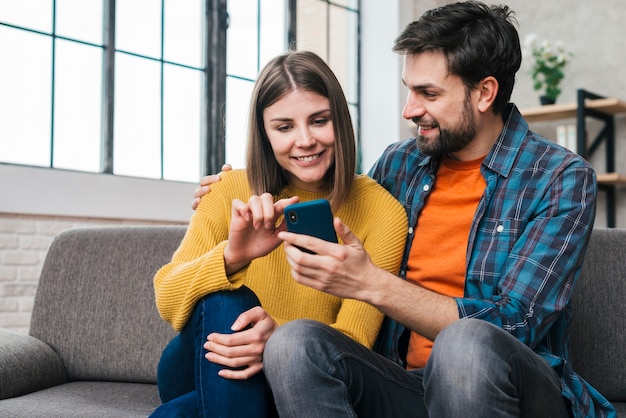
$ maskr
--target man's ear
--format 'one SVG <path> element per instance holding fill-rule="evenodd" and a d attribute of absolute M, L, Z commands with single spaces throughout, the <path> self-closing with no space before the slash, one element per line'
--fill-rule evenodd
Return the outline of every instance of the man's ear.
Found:
<path fill-rule="evenodd" d="M 479 84 L 478 89 L 479 94 L 477 107 L 479 111 L 484 112 L 490 110 L 496 98 L 497 94 L 499 90 L 499 85 L 497 80 L 492 76 L 488 76 L 482 80 Z"/>

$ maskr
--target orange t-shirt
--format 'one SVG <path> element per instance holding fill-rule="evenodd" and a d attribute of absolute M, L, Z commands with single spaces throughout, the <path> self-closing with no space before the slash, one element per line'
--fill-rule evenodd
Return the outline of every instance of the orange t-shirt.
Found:
<path fill-rule="evenodd" d="M 432 191 L 419 217 L 407 265 L 407 280 L 432 291 L 452 297 L 462 297 L 464 293 L 466 266 L 466 256 L 468 237 L 475 211 L 487 185 L 480 171 L 483 158 L 471 161 L 457 161 L 444 157 L 436 176 Z M 407 368 L 412 369 L 424 367 L 431 353 L 432 341 L 411 331 L 407 356 Z"/>

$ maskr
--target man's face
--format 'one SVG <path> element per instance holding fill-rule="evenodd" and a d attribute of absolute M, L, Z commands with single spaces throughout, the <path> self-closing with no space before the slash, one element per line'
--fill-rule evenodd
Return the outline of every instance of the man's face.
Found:
<path fill-rule="evenodd" d="M 450 75 L 447 69 L 447 63 L 442 53 L 426 52 L 412 55 L 405 55 L 403 74 L 403 81 L 409 90 L 407 101 L 403 110 L 403 117 L 414 122 L 417 126 L 417 141 L 418 147 L 424 154 L 433 156 L 450 155 L 465 148 L 474 138 L 477 132 L 477 125 L 474 106 L 472 103 L 471 94 L 458 76 Z"/>

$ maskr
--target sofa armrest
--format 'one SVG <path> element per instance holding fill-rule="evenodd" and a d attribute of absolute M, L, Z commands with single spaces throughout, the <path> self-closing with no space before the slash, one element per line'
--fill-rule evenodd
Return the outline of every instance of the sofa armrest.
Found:
<path fill-rule="evenodd" d="M 7 330 L 0 329 L 0 399 L 15 397 L 65 383 L 67 380 L 64 366 L 57 354 L 45 343 L 31 336 Z"/>

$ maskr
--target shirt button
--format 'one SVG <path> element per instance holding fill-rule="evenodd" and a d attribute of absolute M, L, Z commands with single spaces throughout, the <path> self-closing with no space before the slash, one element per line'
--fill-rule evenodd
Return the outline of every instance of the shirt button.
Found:
<path fill-rule="evenodd" d="M 413 228 L 411 227 L 409 227 L 408 231 L 409 235 L 412 235 L 413 233 Z"/>
<path fill-rule="evenodd" d="M 498 225 L 496 229 L 497 232 L 499 233 L 503 232 L 504 228 L 504 226 L 502 225 Z"/>
<path fill-rule="evenodd" d="M 430 187 L 427 183 L 426 185 L 423 186 L 423 191 L 429 191 Z"/>

